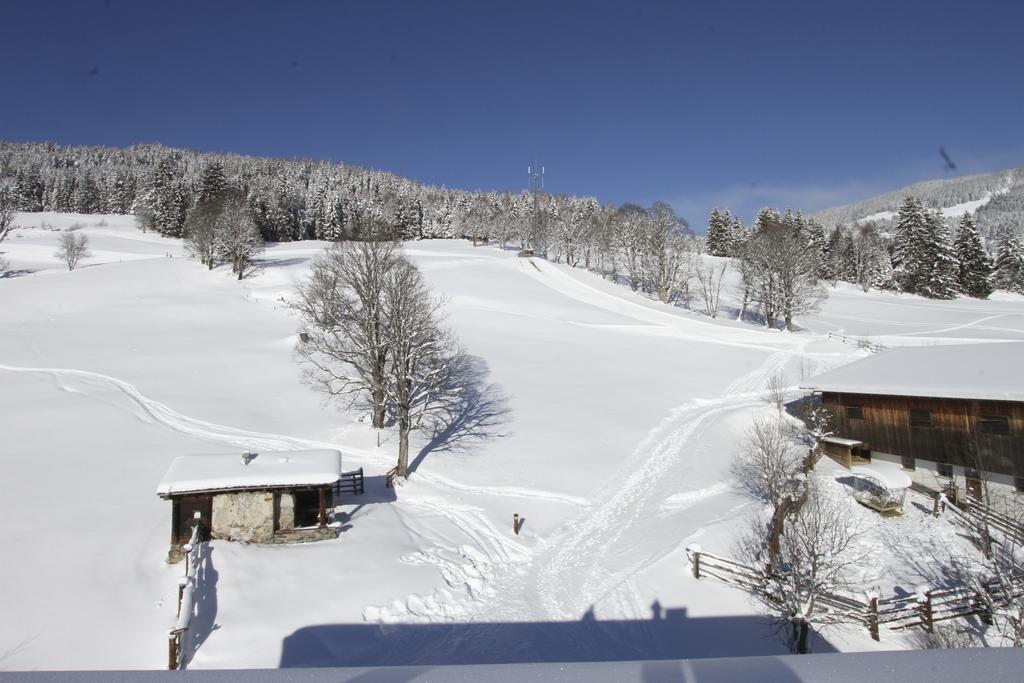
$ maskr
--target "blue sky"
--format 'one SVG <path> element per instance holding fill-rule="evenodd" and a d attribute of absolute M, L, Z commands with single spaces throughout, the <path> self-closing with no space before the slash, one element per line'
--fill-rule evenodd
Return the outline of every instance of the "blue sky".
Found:
<path fill-rule="evenodd" d="M 391 171 L 426 182 L 470 189 L 519 190 L 527 184 L 526 167 L 536 155 L 546 165 L 548 191 L 594 195 L 606 203 L 669 201 L 698 228 L 713 205 L 729 206 L 748 219 L 763 204 L 815 209 L 861 198 L 918 180 L 949 175 L 937 150 L 943 145 L 963 174 L 1024 165 L 1024 50 L 1020 49 L 1024 2 L 555 2 L 171 2 L 3 0 L 0 10 L 0 139 L 119 145 L 144 142 L 250 154 L 337 160 Z"/>

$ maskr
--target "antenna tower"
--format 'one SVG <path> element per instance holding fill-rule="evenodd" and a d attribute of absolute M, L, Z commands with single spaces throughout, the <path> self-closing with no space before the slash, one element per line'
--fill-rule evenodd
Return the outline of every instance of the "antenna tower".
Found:
<path fill-rule="evenodd" d="M 544 187 L 544 167 L 536 161 L 532 165 L 528 167 L 528 173 L 530 181 L 530 191 L 533 196 L 533 203 L 532 236 L 538 236 L 541 230 L 540 203 L 540 195 L 543 191 Z"/>

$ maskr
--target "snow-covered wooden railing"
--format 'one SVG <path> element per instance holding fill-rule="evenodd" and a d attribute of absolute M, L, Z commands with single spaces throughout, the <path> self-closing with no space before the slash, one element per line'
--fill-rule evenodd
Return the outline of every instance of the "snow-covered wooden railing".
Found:
<path fill-rule="evenodd" d="M 977 526 L 992 528 L 1004 535 L 1007 541 L 1013 544 L 1019 544 L 1024 542 L 1024 526 L 1017 520 L 977 500 L 967 497 L 960 501 L 960 506 L 963 511 Z"/>
<path fill-rule="evenodd" d="M 833 332 L 827 332 L 828 339 L 834 338 L 838 339 L 844 343 L 854 344 L 859 348 L 865 349 L 875 353 L 885 350 L 886 346 L 873 342 L 866 338 L 862 337 L 850 337 Z"/>
<path fill-rule="evenodd" d="M 202 525 L 197 521 L 194 526 L 189 542 L 182 546 L 185 553 L 185 573 L 179 580 L 177 620 L 174 627 L 168 633 L 168 669 L 173 670 L 180 669 L 184 662 L 184 650 L 182 646 L 184 635 L 188 631 L 191 619 L 193 615 L 198 573 L 200 566 L 200 546 L 202 535 Z"/>
<path fill-rule="evenodd" d="M 875 591 L 861 596 L 831 592 L 820 593 L 816 599 L 832 613 L 849 622 L 865 625 L 874 640 L 880 640 L 879 626 L 885 626 L 894 631 L 918 626 L 931 633 L 936 622 L 978 615 L 984 620 L 989 618 L 982 597 L 971 588 L 954 588 L 935 590 L 928 586 L 920 586 L 915 594 L 880 598 Z M 703 551 L 699 545 L 694 544 L 685 548 L 694 578 L 711 577 L 769 597 L 765 591 L 769 579 L 763 570 Z M 995 583 L 985 588 L 992 594 L 1002 589 Z"/>

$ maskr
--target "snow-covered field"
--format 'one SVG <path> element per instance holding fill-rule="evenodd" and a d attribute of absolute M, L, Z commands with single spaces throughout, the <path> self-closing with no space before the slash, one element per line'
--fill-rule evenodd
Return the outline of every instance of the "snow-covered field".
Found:
<path fill-rule="evenodd" d="M 322 243 L 273 244 L 263 255 L 259 272 L 239 284 L 223 268 L 211 272 L 185 256 L 180 241 L 139 233 L 130 217 L 21 214 L 4 248 L 14 274 L 0 280 L 0 470 L 3 480 L 0 580 L 0 669 L 162 668 L 181 566 L 166 565 L 171 508 L 154 491 L 171 458 L 179 454 L 339 447 L 347 470 L 365 467 L 368 491 L 339 508 L 344 530 L 336 541 L 296 546 L 255 546 L 214 541 L 201 587 L 192 667 L 267 667 L 325 664 L 418 663 L 717 656 L 784 652 L 756 607 L 741 591 L 688 575 L 684 547 L 691 542 L 724 555 L 758 506 L 732 485 L 729 467 L 736 444 L 756 413 L 770 411 L 763 390 L 779 372 L 791 384 L 867 353 L 837 335 L 889 345 L 1024 340 L 1024 297 L 1000 295 L 989 301 L 937 301 L 839 288 L 798 333 L 785 333 L 653 303 L 593 274 L 462 242 L 417 242 L 406 247 L 434 289 L 447 297 L 448 322 L 478 363 L 482 399 L 463 430 L 447 435 L 422 434 L 414 445 L 415 473 L 395 492 L 385 489 L 382 476 L 396 460 L 392 433 L 378 435 L 355 414 L 328 404 L 301 381 L 292 353 L 298 320 L 284 303 Z M 941 537 L 946 531 L 916 511 L 889 525 L 864 512 L 865 524 L 879 524 L 876 567 L 884 567 L 883 589 L 912 588 L 927 570 L 899 556 L 897 539 Z M 93 256 L 69 273 L 53 257 L 58 231 L 75 223 L 89 236 Z M 906 647 L 895 635 L 876 645 L 859 628 L 828 631 L 818 650 Z M 513 512 L 526 519 L 520 536 L 512 533 Z"/>

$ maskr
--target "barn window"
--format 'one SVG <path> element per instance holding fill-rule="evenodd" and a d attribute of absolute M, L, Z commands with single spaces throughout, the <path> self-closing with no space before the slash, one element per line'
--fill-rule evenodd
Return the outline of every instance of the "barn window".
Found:
<path fill-rule="evenodd" d="M 846 415 L 848 419 L 859 419 L 861 420 L 865 419 L 862 406 L 847 405 L 846 408 Z"/>
<path fill-rule="evenodd" d="M 949 478 L 953 478 L 953 466 L 948 463 L 937 463 L 937 472 L 940 477 Z"/>
<path fill-rule="evenodd" d="M 982 415 L 979 420 L 979 431 L 992 434 L 1009 434 L 1009 421 L 1007 416 L 987 415 Z"/>
<path fill-rule="evenodd" d="M 901 456 L 901 464 L 904 469 L 912 471 L 916 469 L 916 464 L 914 456 Z"/>
<path fill-rule="evenodd" d="M 926 410 L 910 410 L 910 422 L 912 427 L 932 427 L 932 419 L 930 411 Z"/>

